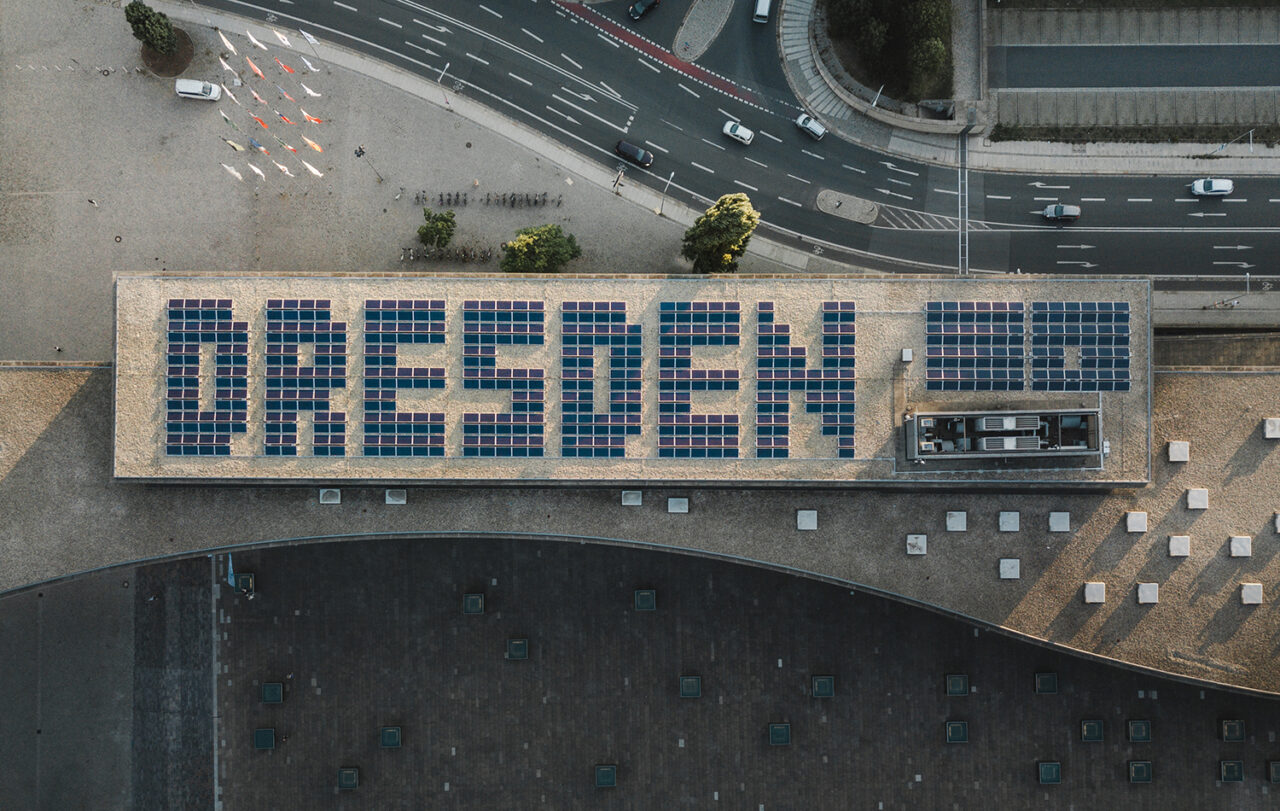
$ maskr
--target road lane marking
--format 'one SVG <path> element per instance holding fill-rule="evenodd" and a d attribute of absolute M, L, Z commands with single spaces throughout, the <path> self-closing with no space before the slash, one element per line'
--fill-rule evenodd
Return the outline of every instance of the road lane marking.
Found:
<path fill-rule="evenodd" d="M 782 139 L 762 130 L 758 130 L 757 133 L 778 143 L 782 143 Z"/>
<path fill-rule="evenodd" d="M 919 173 L 898 167 L 890 161 L 880 161 L 880 163 L 892 171 L 896 171 L 905 174 L 918 177 Z"/>
<path fill-rule="evenodd" d="M 530 87 L 534 86 L 532 82 L 522 77 L 508 71 L 508 76 L 521 82 Z"/>
<path fill-rule="evenodd" d="M 704 171 L 713 174 L 715 174 L 714 170 L 711 169 L 695 162 L 691 162 L 691 165 Z"/>
<path fill-rule="evenodd" d="M 439 54 L 429 49 L 412 42 L 406 41 L 405 40 L 405 44 L 410 47 L 415 48 L 422 51 L 427 54 L 433 57 L 439 57 Z"/>
<path fill-rule="evenodd" d="M 740 123 L 741 119 L 738 117 L 726 111 L 721 108 L 717 108 L 718 111 L 732 121 Z"/>
<path fill-rule="evenodd" d="M 547 110 L 560 116 L 575 125 L 581 126 L 580 122 L 568 115 L 550 106 L 546 106 Z"/>
<path fill-rule="evenodd" d="M 1221 202 L 1226 203 L 1246 203 L 1248 198 L 1232 198 L 1230 199 L 1225 199 Z"/>
<path fill-rule="evenodd" d="M 403 25 L 385 18 L 379 17 L 377 19 L 381 22 L 399 29 L 403 29 Z"/>
<path fill-rule="evenodd" d="M 654 149 L 659 151 L 665 154 L 670 152 L 668 149 L 647 140 L 646 139 L 643 143 L 649 146 Z"/>
<path fill-rule="evenodd" d="M 621 127 L 610 121 L 563 98 L 557 94 L 552 94 L 553 99 L 574 109 L 618 131 L 623 134 L 627 134 L 627 128 Z"/>
<path fill-rule="evenodd" d="M 1105 202 L 1107 198 L 1097 198 L 1088 197 L 1084 198 L 1081 198 L 1081 202 Z"/>
<path fill-rule="evenodd" d="M 848 170 L 858 173 L 862 174 L 866 174 L 866 170 L 846 164 L 842 164 L 842 167 Z"/>
<path fill-rule="evenodd" d="M 701 138 L 702 142 L 703 142 L 723 151 L 725 150 L 725 146 L 713 142 L 705 138 Z"/>
<path fill-rule="evenodd" d="M 802 204 L 784 197 L 779 196 L 777 199 L 783 202 L 794 206 L 799 208 L 803 208 Z"/>
<path fill-rule="evenodd" d="M 764 163 L 749 157 L 745 157 L 744 160 L 759 166 L 763 168 L 768 168 L 767 164 Z"/>
<path fill-rule="evenodd" d="M 597 37 L 598 37 L 613 47 L 618 48 L 621 46 L 616 42 L 610 38 L 601 33 L 597 33 Z"/>
<path fill-rule="evenodd" d="M 648 60 L 638 56 L 637 60 L 639 63 L 656 73 L 661 73 L 661 69 L 654 65 Z"/>
<path fill-rule="evenodd" d="M 788 173 L 787 176 L 793 179 L 807 184 L 811 184 L 811 181 L 805 179 Z"/>
<path fill-rule="evenodd" d="M 740 186 L 753 191 L 758 191 L 760 190 L 756 187 L 737 180 L 734 180 L 733 183 Z"/>
<path fill-rule="evenodd" d="M 485 65 L 489 65 L 490 62 L 480 57 L 470 53 L 471 52 L 466 52 L 465 55 L 470 58 Z"/>
<path fill-rule="evenodd" d="M 425 34 L 422 34 L 421 37 L 438 45 L 442 47 L 447 47 L 447 43 Z"/>
<path fill-rule="evenodd" d="M 958 190 L 942 189 L 938 188 L 934 188 L 933 191 L 938 193 L 950 195 L 957 195 L 958 197 L 959 192 Z"/>
<path fill-rule="evenodd" d="M 1060 249 L 1079 249 L 1083 250 L 1092 249 L 1096 247 L 1096 246 L 1084 244 L 1077 245 L 1057 245 L 1056 247 Z"/>
<path fill-rule="evenodd" d="M 678 82 L 678 86 L 685 91 L 696 98 L 700 98 L 700 95 L 696 92 L 683 84 Z"/>
<path fill-rule="evenodd" d="M 987 199 L 1010 200 L 1012 196 L 1003 195 L 987 194 L 986 197 Z"/>
<path fill-rule="evenodd" d="M 598 83 L 605 91 L 619 100 L 622 98 L 621 94 L 612 88 L 603 81 L 599 81 Z M 632 104 L 632 110 L 637 109 Z"/>
<path fill-rule="evenodd" d="M 913 197 L 894 192 L 887 189 L 877 188 L 874 190 L 885 195 L 913 201 Z"/>
<path fill-rule="evenodd" d="M 662 118 L 658 119 L 663 123 L 668 125 L 677 130 L 682 132 L 685 130 L 680 126 L 675 124 Z"/>
<path fill-rule="evenodd" d="M 1075 260 L 1058 260 L 1055 264 L 1064 265 L 1078 265 L 1087 268 L 1097 267 L 1097 264 L 1085 261 Z"/>
<path fill-rule="evenodd" d="M 806 149 L 801 149 L 801 152 L 805 154 L 820 160 L 826 160 L 823 156 L 812 152 Z"/>
<path fill-rule="evenodd" d="M 1199 202 L 1198 198 L 1176 198 L 1173 202 L 1180 203 L 1194 203 Z"/>
<path fill-rule="evenodd" d="M 594 102 L 595 100 L 591 95 L 584 93 L 579 93 L 561 85 L 560 89 L 565 92 L 566 92 L 583 101 L 590 102 Z"/>
<path fill-rule="evenodd" d="M 544 39 L 534 34 L 525 28 L 521 28 L 521 31 L 538 42 L 540 43 L 544 43 Z"/>
<path fill-rule="evenodd" d="M 1054 197 L 1035 197 L 1032 201 L 1041 202 L 1055 202 L 1060 198 Z"/>
<path fill-rule="evenodd" d="M 577 69 L 582 70 L 583 66 L 565 54 L 561 53 L 561 57 L 567 61 Z"/>
<path fill-rule="evenodd" d="M 332 3 L 336 6 L 346 9 L 353 12 L 357 12 L 359 10 L 354 7 L 340 2 L 336 0 Z"/>
<path fill-rule="evenodd" d="M 498 12 L 494 10 L 489 8 L 482 4 L 478 4 L 478 8 L 491 14 L 502 20 L 503 15 Z"/>
<path fill-rule="evenodd" d="M 1144 203 L 1148 202 L 1152 202 L 1152 198 L 1128 198 L 1126 201 L 1131 203 L 1136 202 L 1140 202 Z"/>
<path fill-rule="evenodd" d="M 888 182 L 897 184 L 905 186 L 911 186 L 911 182 L 895 178 L 886 178 Z"/>
<path fill-rule="evenodd" d="M 1236 244 L 1238 245 L 1214 245 L 1212 249 L 1219 250 L 1250 250 L 1254 246 Z"/>
<path fill-rule="evenodd" d="M 1028 185 L 1044 190 L 1044 189 L 1055 190 L 1065 190 L 1070 189 L 1070 185 L 1066 186 L 1048 185 L 1040 181 L 1028 182 Z"/>

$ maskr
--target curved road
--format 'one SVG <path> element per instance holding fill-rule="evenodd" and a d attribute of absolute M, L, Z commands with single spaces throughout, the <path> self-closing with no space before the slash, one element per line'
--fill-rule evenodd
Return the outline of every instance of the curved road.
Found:
<path fill-rule="evenodd" d="M 637 23 L 626 16 L 627 0 L 610 0 L 589 6 L 541 0 L 432 0 L 276 0 L 260 5 L 214 0 L 210 4 L 280 27 L 299 27 L 442 83 L 449 90 L 471 96 L 610 167 L 623 168 L 611 148 L 622 137 L 656 153 L 652 169 L 625 166 L 628 179 L 646 184 L 700 208 L 724 193 L 747 192 L 774 238 L 805 249 L 883 269 L 914 267 L 955 269 L 958 265 L 961 185 L 968 183 L 969 268 L 983 271 L 1177 275 L 1267 273 L 1280 251 L 1280 178 L 1238 178 L 1235 197 L 1197 201 L 1185 189 L 1192 177 L 1041 176 L 972 172 L 900 159 L 829 136 L 817 143 L 793 126 L 800 106 L 784 85 L 775 26 L 752 24 L 744 7 L 737 9 L 697 66 L 681 62 L 669 53 L 689 0 L 668 0 Z M 823 188 L 878 204 L 877 219 L 868 226 L 818 211 L 815 200 Z M 1085 216 L 1067 227 L 1046 224 L 1037 212 L 1058 201 L 1081 204 Z M 723 138 L 719 129 L 732 118 L 757 131 L 755 142 L 747 148 Z"/>

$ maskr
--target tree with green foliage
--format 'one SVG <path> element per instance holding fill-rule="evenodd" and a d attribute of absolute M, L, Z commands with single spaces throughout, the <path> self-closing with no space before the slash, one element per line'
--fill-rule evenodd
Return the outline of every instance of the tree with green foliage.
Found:
<path fill-rule="evenodd" d="M 721 196 L 686 232 L 683 238 L 681 255 L 693 262 L 693 273 L 735 272 L 738 268 L 737 261 L 745 252 L 749 239 L 760 222 L 760 213 L 753 208 L 747 195 L 742 192 Z"/>
<path fill-rule="evenodd" d="M 126 20 L 131 26 L 133 35 L 147 47 L 161 54 L 172 54 L 177 46 L 177 40 L 172 23 L 165 14 L 155 11 L 140 0 L 134 0 L 125 7 Z"/>
<path fill-rule="evenodd" d="M 931 88 L 935 86 L 942 71 L 947 67 L 947 49 L 942 40 L 936 38 L 920 39 L 912 46 L 910 55 L 911 77 L 908 91 L 913 97 L 920 98 L 926 96 Z"/>
<path fill-rule="evenodd" d="M 500 269 L 506 272 L 535 273 L 556 273 L 570 261 L 581 256 L 582 252 L 573 235 L 564 233 L 559 225 L 548 224 L 517 230 L 515 239 L 502 244 L 503 255 L 500 261 Z"/>
<path fill-rule="evenodd" d="M 422 244 L 437 249 L 446 247 L 454 236 L 456 229 L 455 213 L 452 209 L 434 213 L 430 208 L 423 208 L 425 224 L 418 228 L 418 237 Z"/>

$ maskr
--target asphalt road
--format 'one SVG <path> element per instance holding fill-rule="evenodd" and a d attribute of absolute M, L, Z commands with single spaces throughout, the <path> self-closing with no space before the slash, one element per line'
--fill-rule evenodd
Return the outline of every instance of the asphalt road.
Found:
<path fill-rule="evenodd" d="M 1150 45 L 1056 46 L 999 46 L 990 49 L 992 70 L 989 81 L 992 87 L 1015 88 L 1089 88 L 1264 87 L 1280 85 L 1280 45 Z"/>
<path fill-rule="evenodd" d="M 272 8 L 277 25 L 298 25 L 443 83 L 445 91 L 469 95 L 626 174 L 627 182 L 642 182 L 700 209 L 724 193 L 746 192 L 763 215 L 766 233 L 798 247 L 882 269 L 957 267 L 961 174 L 954 168 L 912 163 L 830 137 L 816 143 L 792 124 L 801 107 L 786 89 L 776 45 L 776 19 L 766 27 L 735 13 L 697 66 L 690 67 L 669 56 L 688 0 L 669 0 L 637 23 L 626 16 L 626 0 L 564 8 L 548 0 L 440 0 L 429 5 L 405 0 L 282 3 Z M 1280 253 L 1275 207 L 1280 204 L 1280 178 L 1239 178 L 1232 199 L 1196 200 L 1186 192 L 1192 177 L 1075 177 L 967 173 L 972 270 L 1160 274 L 1239 274 L 1254 267 L 1268 268 Z M 878 220 L 868 226 L 817 211 L 816 199 L 825 188 L 879 204 Z M 1051 202 L 1072 202 L 1085 208 L 1081 221 L 1067 226 L 1047 224 L 1039 214 Z M 619 138 L 640 145 L 657 156 L 649 170 L 623 163 L 612 151 Z M 719 130 L 731 118 L 758 132 L 749 148 L 725 138 Z M 211 4 L 239 13 L 254 13 L 243 5 L 217 0 Z M 703 67 L 729 80 L 698 73 Z"/>

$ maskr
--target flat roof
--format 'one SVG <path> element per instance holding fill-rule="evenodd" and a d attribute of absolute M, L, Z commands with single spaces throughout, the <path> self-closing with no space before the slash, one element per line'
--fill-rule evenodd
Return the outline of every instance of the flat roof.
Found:
<path fill-rule="evenodd" d="M 115 476 L 125 478 L 272 480 L 321 480 L 789 482 L 1050 481 L 1105 483 L 1145 481 L 1148 470 L 1150 319 L 1148 282 L 1098 279 L 622 278 L 476 276 L 381 278 L 266 278 L 127 275 L 117 278 Z M 1100 408 L 1110 452 L 1101 465 L 946 471 L 906 463 L 901 419 L 907 411 Z"/>

